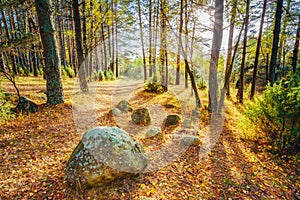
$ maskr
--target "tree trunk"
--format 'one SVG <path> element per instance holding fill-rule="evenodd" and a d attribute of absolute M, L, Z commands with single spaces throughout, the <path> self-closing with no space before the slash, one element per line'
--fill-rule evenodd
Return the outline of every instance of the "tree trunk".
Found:
<path fill-rule="evenodd" d="M 215 18 L 214 22 L 213 35 L 211 53 L 211 57 L 209 71 L 209 110 L 213 112 L 216 112 L 218 107 L 218 91 L 217 72 L 218 64 L 220 49 L 222 41 L 223 31 L 223 17 L 224 1 L 222 0 L 216 0 L 215 5 L 215 11 L 214 18 Z"/>
<path fill-rule="evenodd" d="M 64 98 L 62 86 L 61 69 L 61 65 L 58 50 L 57 43 L 55 37 L 55 32 L 53 22 L 53 15 L 51 5 L 51 0 L 35 0 L 36 11 L 37 13 L 39 26 L 40 28 L 40 33 L 44 51 L 45 63 L 45 68 L 44 70 L 46 79 L 47 97 L 47 103 L 53 104 L 57 104 L 64 103 Z"/>
<path fill-rule="evenodd" d="M 118 59 L 118 16 L 116 16 L 115 25 L 115 35 L 116 51 L 116 59 L 115 63 L 116 62 L 115 66 L 116 70 L 116 78 L 120 77 L 119 76 L 119 67 L 118 63 L 119 65 L 118 61 L 119 57 Z"/>
<path fill-rule="evenodd" d="M 273 34 L 272 52 L 271 56 L 270 65 L 269 77 L 271 86 L 273 86 L 273 85 L 275 81 L 275 70 L 277 62 L 278 45 L 279 41 L 280 32 L 281 20 L 283 4 L 283 0 L 277 0 L 277 5 L 275 17 L 275 24 Z"/>
<path fill-rule="evenodd" d="M 103 54 L 102 59 L 104 61 L 104 65 L 102 65 L 102 70 L 107 70 L 107 58 L 106 43 L 105 36 L 104 23 L 102 19 L 101 24 L 101 32 L 102 46 L 102 50 Z M 100 4 L 99 8 L 101 13 L 103 12 L 102 7 L 102 2 L 100 2 Z"/>
<path fill-rule="evenodd" d="M 180 52 L 181 48 L 180 43 L 180 39 L 182 32 L 182 19 L 179 20 L 181 20 L 179 24 L 181 25 L 179 25 L 178 36 L 178 46 L 176 58 L 176 79 L 175 84 L 178 85 L 180 84 L 180 56 L 181 50 Z"/>
<path fill-rule="evenodd" d="M 239 103 L 243 103 L 244 83 L 244 72 L 246 56 L 247 44 L 247 36 L 248 30 L 249 16 L 249 12 L 250 0 L 247 0 L 246 5 L 246 9 L 245 26 L 244 35 L 243 46 L 242 61 L 240 69 L 240 73 L 239 84 L 237 96 L 238 100 Z"/>
<path fill-rule="evenodd" d="M 82 41 L 81 26 L 80 17 L 78 0 L 73 0 L 72 2 L 73 10 L 73 14 L 75 29 L 76 51 L 77 49 L 78 72 L 80 84 L 80 87 L 83 92 L 87 92 L 88 90 L 88 86 L 86 80 L 85 68 L 84 63 L 84 59 Z"/>
<path fill-rule="evenodd" d="M 283 21 L 282 29 L 281 32 L 284 33 L 280 35 L 279 40 L 278 57 L 278 62 L 277 62 L 279 66 L 281 65 L 283 71 L 284 69 L 284 62 L 283 64 L 284 58 L 284 47 L 286 43 L 287 36 L 286 31 L 288 21 L 290 17 L 289 15 L 290 9 L 291 0 L 287 0 L 287 5 L 285 6 L 285 10 L 286 12 L 284 16 L 282 21 Z"/>
<path fill-rule="evenodd" d="M 180 34 L 179 37 L 180 44 L 181 50 L 183 54 L 185 65 L 185 70 L 189 76 L 191 81 L 191 84 L 195 94 L 196 106 L 198 108 L 200 108 L 201 104 L 201 103 L 197 89 L 197 88 L 194 77 L 193 73 L 190 69 L 188 61 L 186 49 L 184 48 L 182 40 L 182 34 Z M 180 7 L 180 23 L 179 32 L 182 32 L 183 24 L 183 0 L 181 0 Z"/>
<path fill-rule="evenodd" d="M 265 74 L 266 78 L 265 82 L 266 80 L 266 86 L 268 84 L 269 78 L 269 70 L 268 72 L 269 68 L 269 53 L 267 53 L 266 57 L 266 61 Z"/>
<path fill-rule="evenodd" d="M 243 23 L 240 32 L 238 36 L 238 37 L 234 50 L 230 63 L 230 64 L 227 71 L 226 72 L 224 81 L 224 85 L 222 91 L 221 90 L 221 95 L 218 108 L 218 113 L 221 113 L 222 111 L 223 106 L 225 97 L 225 91 L 229 84 L 232 71 L 233 65 L 238 48 L 240 40 L 243 31 L 244 25 L 244 21 Z"/>
<path fill-rule="evenodd" d="M 166 42 L 166 18 L 165 20 L 166 14 L 166 0 L 161 0 L 160 17 L 160 49 L 159 53 L 160 61 L 160 66 L 161 84 L 164 85 L 165 83 L 165 60 Z"/>
<path fill-rule="evenodd" d="M 296 73 L 296 70 L 298 58 L 299 40 L 300 40 L 300 15 L 298 15 L 299 20 L 298 23 L 297 31 L 295 41 L 293 53 L 292 63 L 293 73 Z"/>
<path fill-rule="evenodd" d="M 157 47 L 158 31 L 159 25 L 158 21 L 159 17 L 159 1 L 157 1 L 156 12 L 155 22 L 155 26 L 154 31 L 155 31 L 154 40 L 152 61 L 153 69 L 153 82 L 157 82 L 157 76 L 156 67 L 156 63 L 157 55 L 156 57 Z"/>
<path fill-rule="evenodd" d="M 149 63 L 149 77 L 152 77 L 153 73 L 152 68 L 152 0 L 149 0 L 149 57 L 148 55 L 149 61 L 148 61 Z"/>
<path fill-rule="evenodd" d="M 188 15 L 187 4 L 187 0 L 184 1 L 185 5 L 184 3 L 185 10 L 184 15 L 185 13 L 185 21 L 184 19 L 185 23 L 185 53 L 188 54 Z M 186 61 L 185 63 L 186 67 L 185 65 L 185 88 L 188 88 L 188 73 L 187 69 L 189 68 L 186 64 L 187 63 Z"/>
<path fill-rule="evenodd" d="M 256 52 L 254 64 L 253 74 L 252 81 L 251 90 L 250 99 L 253 99 L 255 93 L 256 81 L 257 71 L 259 58 L 261 42 L 263 27 L 265 14 L 267 2 L 267 0 L 264 0 L 264 3 L 261 17 L 261 21 L 260 26 L 259 33 L 257 41 Z"/>
<path fill-rule="evenodd" d="M 236 6 L 237 2 L 235 1 L 234 1 L 232 6 L 233 6 L 231 11 L 230 26 L 229 32 L 228 45 L 227 55 L 226 64 L 225 77 L 228 73 L 229 75 L 228 71 L 231 63 L 232 52 L 232 48 L 233 38 L 235 24 L 236 12 Z M 226 88 L 226 96 L 230 97 L 230 86 L 228 81 L 228 84 Z M 230 77 L 229 78 L 230 80 Z"/>
<path fill-rule="evenodd" d="M 140 0 L 138 0 L 138 11 L 139 21 L 140 35 L 141 39 L 142 51 L 143 62 L 144 76 L 144 81 L 145 83 L 147 79 L 147 75 L 146 60 L 145 54 L 144 43 L 143 33 L 142 26 L 141 10 Z"/>

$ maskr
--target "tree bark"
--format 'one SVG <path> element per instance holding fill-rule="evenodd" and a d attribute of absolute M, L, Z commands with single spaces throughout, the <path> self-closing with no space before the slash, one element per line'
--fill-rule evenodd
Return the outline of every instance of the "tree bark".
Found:
<path fill-rule="evenodd" d="M 275 22 L 273 34 L 272 52 L 270 62 L 269 79 L 271 85 L 272 87 L 275 81 L 275 72 L 277 61 L 278 46 L 280 33 L 281 20 L 283 4 L 283 0 L 277 0 L 277 5 L 275 17 Z"/>
<path fill-rule="evenodd" d="M 267 2 L 267 0 L 264 0 L 264 3 L 261 17 L 261 21 L 260 26 L 259 33 L 257 41 L 256 52 L 254 64 L 253 73 L 251 89 L 250 99 L 253 99 L 255 93 L 256 81 L 257 71 L 259 58 L 260 50 L 262 35 L 264 20 L 266 8 Z"/>
<path fill-rule="evenodd" d="M 223 106 L 225 97 L 225 91 L 229 84 L 232 71 L 233 65 L 235 59 L 239 44 L 242 33 L 244 26 L 244 21 L 243 23 L 240 32 L 238 36 L 237 42 L 236 42 L 233 54 L 231 59 L 230 64 L 227 71 L 226 72 L 224 81 L 224 85 L 222 91 L 221 90 L 221 95 L 218 107 L 218 113 L 221 113 L 222 111 Z"/>
<path fill-rule="evenodd" d="M 244 84 L 244 76 L 245 60 L 246 58 L 247 42 L 248 24 L 249 22 L 249 14 L 250 0 L 247 0 L 246 5 L 246 9 L 245 26 L 244 35 L 243 46 L 242 61 L 240 69 L 240 73 L 239 84 L 237 96 L 238 100 L 239 103 L 243 103 Z"/>
<path fill-rule="evenodd" d="M 232 49 L 233 37 L 235 24 L 236 12 L 236 6 L 237 2 L 235 1 L 234 1 L 232 6 L 230 22 L 229 36 L 228 41 L 228 47 L 226 63 L 225 77 L 228 73 L 228 72 L 231 62 L 232 53 Z M 226 96 L 230 97 L 230 88 L 229 81 L 226 90 Z M 230 77 L 229 78 L 230 80 Z"/>
<path fill-rule="evenodd" d="M 192 88 L 195 94 L 196 106 L 198 108 L 202 107 L 201 106 L 201 103 L 197 89 L 197 88 L 194 77 L 193 73 L 190 69 L 190 67 L 188 61 L 186 49 L 184 48 L 182 38 L 182 34 L 180 34 L 179 37 L 179 41 L 181 49 L 181 50 L 183 54 L 185 65 L 185 70 L 189 76 L 191 81 Z M 180 23 L 179 32 L 181 31 L 182 33 L 183 23 L 183 0 L 181 0 L 180 7 Z"/>
<path fill-rule="evenodd" d="M 46 79 L 47 97 L 47 103 L 53 104 L 57 104 L 64 103 L 64 98 L 62 86 L 61 69 L 60 57 L 59 56 L 57 44 L 55 37 L 55 32 L 53 22 L 53 15 L 51 5 L 51 0 L 35 0 L 36 11 L 37 13 L 39 26 L 40 28 L 40 33 L 44 51 L 45 63 L 45 68 L 44 70 Z"/>
<path fill-rule="evenodd" d="M 87 92 L 88 90 L 88 86 L 86 80 L 86 75 L 85 71 L 84 58 L 82 42 L 81 26 L 80 17 L 78 0 L 73 0 L 72 2 L 73 10 L 73 14 L 75 29 L 75 36 L 76 44 L 78 67 L 78 74 L 80 83 L 80 87 L 83 92 Z"/>
<path fill-rule="evenodd" d="M 144 81 L 145 83 L 147 79 L 147 75 L 146 60 L 145 54 L 144 43 L 143 32 L 142 25 L 141 10 L 140 0 L 138 0 L 138 11 L 139 21 L 140 35 L 141 39 L 142 51 L 143 67 L 144 71 Z"/>
<path fill-rule="evenodd" d="M 149 77 L 152 77 L 153 73 L 152 68 L 152 0 L 149 0 L 149 57 L 148 55 L 149 61 L 148 61 L 149 63 Z"/>
<path fill-rule="evenodd" d="M 296 35 L 294 47 L 293 54 L 292 63 L 293 73 L 296 73 L 296 70 L 298 58 L 299 40 L 300 40 L 300 15 L 298 15 L 299 21 L 298 20 L 298 25 Z"/>
<path fill-rule="evenodd" d="M 222 0 L 216 0 L 215 3 L 215 11 L 214 18 L 215 18 L 214 22 L 213 35 L 211 53 L 211 57 L 209 71 L 209 105 L 208 107 L 210 111 L 215 112 L 217 111 L 218 105 L 218 90 L 217 73 L 218 63 L 220 50 L 222 41 L 223 31 L 223 19 L 224 1 Z"/>

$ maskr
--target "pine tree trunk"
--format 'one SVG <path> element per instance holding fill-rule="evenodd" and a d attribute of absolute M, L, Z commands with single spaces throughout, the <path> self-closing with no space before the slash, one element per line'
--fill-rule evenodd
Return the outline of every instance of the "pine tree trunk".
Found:
<path fill-rule="evenodd" d="M 239 34 L 238 37 L 237 41 L 235 45 L 234 51 L 231 59 L 230 64 L 227 71 L 226 72 L 224 80 L 224 84 L 223 88 L 221 92 L 221 96 L 219 102 L 218 109 L 218 113 L 220 113 L 222 112 L 225 96 L 225 91 L 229 84 L 232 71 L 234 62 L 238 49 L 238 48 L 240 41 L 241 36 L 243 31 L 244 25 L 244 23 L 243 23 Z"/>
<path fill-rule="evenodd" d="M 147 79 L 147 75 L 146 60 L 145 52 L 144 43 L 143 32 L 142 25 L 141 10 L 140 0 L 138 0 L 138 11 L 139 21 L 140 35 L 141 39 L 142 51 L 143 67 L 144 71 L 144 81 L 145 83 Z"/>
<path fill-rule="evenodd" d="M 152 68 L 153 70 L 152 65 L 152 0 L 149 0 L 149 62 L 148 60 L 149 64 L 149 77 L 152 77 L 153 73 Z"/>
<path fill-rule="evenodd" d="M 228 73 L 232 58 L 232 49 L 233 37 L 235 24 L 236 12 L 236 5 L 237 3 L 238 2 L 234 1 L 233 6 L 231 11 L 230 26 L 229 32 L 228 45 L 227 55 L 226 64 L 225 77 L 227 73 L 228 74 L 230 73 Z M 226 96 L 229 97 L 230 95 L 230 85 L 228 81 L 228 84 L 226 88 Z M 230 77 L 229 78 L 230 80 Z"/>
<path fill-rule="evenodd" d="M 300 15 L 298 15 L 299 21 L 298 20 L 298 25 L 296 35 L 294 47 L 293 54 L 292 63 L 293 73 L 296 73 L 296 70 L 298 58 L 299 40 L 300 40 Z"/>
<path fill-rule="evenodd" d="M 64 98 L 62 86 L 61 69 L 61 65 L 58 50 L 57 43 L 55 37 L 55 32 L 53 22 L 53 15 L 51 5 L 51 0 L 35 0 L 36 9 L 40 31 L 41 38 L 43 46 L 44 51 L 45 63 L 45 68 L 44 70 L 46 79 L 47 97 L 47 103 L 53 104 L 57 104 L 64 103 Z"/>
<path fill-rule="evenodd" d="M 215 5 L 215 14 L 214 18 L 215 18 L 214 22 L 213 35 L 211 53 L 211 58 L 209 70 L 209 110 L 212 112 L 216 112 L 218 107 L 218 90 L 217 73 L 218 63 L 223 33 L 223 14 L 224 4 L 223 0 L 216 0 Z"/>
<path fill-rule="evenodd" d="M 266 8 L 267 2 L 267 0 L 264 0 L 263 10 L 262 11 L 260 27 L 259 32 L 258 38 L 257 40 L 256 53 L 255 57 L 254 66 L 252 80 L 251 90 L 250 99 L 253 99 L 255 93 L 256 81 L 257 71 L 259 58 L 260 50 L 262 35 L 264 20 Z"/>
<path fill-rule="evenodd" d="M 188 61 L 186 49 L 183 45 L 182 36 L 182 34 L 180 34 L 179 37 L 180 45 L 184 60 L 185 64 L 185 70 L 189 76 L 191 81 L 192 88 L 195 94 L 196 106 L 198 108 L 200 108 L 201 104 L 201 103 L 197 89 L 197 88 L 194 77 L 193 73 L 190 69 L 190 67 Z M 180 7 L 180 24 L 179 31 L 182 31 L 183 25 L 183 0 L 181 0 Z"/>
<path fill-rule="evenodd" d="M 275 17 L 275 24 L 273 34 L 272 52 L 271 57 L 270 64 L 269 77 L 271 86 L 273 86 L 273 85 L 275 81 L 275 73 L 277 61 L 278 46 L 280 33 L 281 20 L 283 4 L 283 0 L 277 0 L 277 5 Z"/>
<path fill-rule="evenodd" d="M 166 18 L 165 20 L 166 14 L 166 0 L 161 0 L 160 15 L 160 28 L 161 26 L 160 33 L 160 49 L 159 53 L 160 59 L 160 66 L 161 84 L 164 85 L 165 83 L 165 60 L 166 42 Z"/>
<path fill-rule="evenodd" d="M 238 89 L 237 98 L 239 103 L 243 103 L 244 85 L 244 72 L 246 56 L 247 44 L 248 25 L 249 23 L 249 14 L 250 0 L 247 0 L 246 5 L 246 9 L 245 26 L 244 35 L 243 46 L 242 61 L 240 69 L 239 85 Z"/>
<path fill-rule="evenodd" d="M 81 26 L 80 17 L 78 0 L 73 0 L 72 3 L 73 9 L 73 13 L 75 29 L 75 36 L 76 44 L 77 56 L 78 74 L 79 75 L 80 87 L 83 92 L 87 92 L 88 90 L 88 86 L 86 80 L 86 74 L 84 64 L 84 58 L 82 42 Z"/>

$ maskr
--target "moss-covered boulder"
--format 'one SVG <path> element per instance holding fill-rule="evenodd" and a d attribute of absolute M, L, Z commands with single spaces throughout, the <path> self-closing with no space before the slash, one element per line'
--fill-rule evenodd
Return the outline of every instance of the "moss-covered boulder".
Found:
<path fill-rule="evenodd" d="M 146 108 L 140 108 L 136 110 L 135 109 L 131 116 L 133 122 L 138 125 L 146 126 L 151 124 L 151 120 L 149 112 L 150 111 Z"/>
<path fill-rule="evenodd" d="M 24 97 L 20 97 L 17 105 L 15 109 L 16 111 L 23 112 L 27 112 L 27 113 L 29 112 L 33 113 L 38 111 L 38 105 L 34 103 L 34 102 Z"/>
<path fill-rule="evenodd" d="M 123 130 L 116 127 L 96 127 L 89 130 L 84 136 L 73 152 L 69 160 L 67 165 L 65 178 L 67 183 L 75 190 L 83 190 L 87 188 L 101 186 L 116 179 L 123 177 L 137 174 L 142 172 L 146 168 L 148 159 L 141 144 L 133 139 Z"/>
<path fill-rule="evenodd" d="M 176 126 L 180 123 L 181 117 L 179 115 L 175 114 L 170 114 L 172 115 L 169 115 L 165 118 L 163 122 L 163 126 L 164 128 L 167 127 L 172 126 Z"/>
<path fill-rule="evenodd" d="M 133 110 L 128 101 L 124 100 L 123 100 L 119 102 L 116 107 L 118 109 L 122 112 L 124 113 L 131 112 Z"/>

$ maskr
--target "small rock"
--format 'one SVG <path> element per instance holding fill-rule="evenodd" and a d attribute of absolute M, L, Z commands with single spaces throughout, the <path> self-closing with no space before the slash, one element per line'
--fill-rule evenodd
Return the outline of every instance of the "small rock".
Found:
<path fill-rule="evenodd" d="M 118 109 L 122 112 L 127 113 L 127 112 L 131 112 L 133 110 L 128 101 L 124 100 L 123 100 L 121 101 L 120 101 L 116 107 Z"/>
<path fill-rule="evenodd" d="M 147 108 L 140 108 L 136 110 L 135 109 L 131 116 L 132 120 L 135 124 L 140 125 L 146 126 L 151 124 L 151 120 L 149 112 Z"/>
<path fill-rule="evenodd" d="M 179 139 L 181 136 L 177 134 L 173 134 L 173 138 L 175 139 Z"/>
<path fill-rule="evenodd" d="M 198 137 L 190 135 L 186 135 L 182 137 L 180 141 L 180 144 L 183 146 L 200 146 L 198 145 L 202 142 L 201 141 Z"/>
<path fill-rule="evenodd" d="M 179 115 L 175 114 L 170 114 L 172 115 L 168 115 L 164 120 L 163 123 L 163 127 L 171 126 L 175 126 L 178 125 L 181 119 Z"/>
<path fill-rule="evenodd" d="M 24 112 L 30 112 L 32 113 L 37 112 L 38 108 L 38 105 L 33 102 L 30 100 L 24 97 L 20 97 L 18 104 L 16 107 L 16 110 Z"/>
<path fill-rule="evenodd" d="M 122 112 L 117 108 L 112 108 L 114 109 L 110 110 L 110 113 L 116 116 L 117 115 L 121 114 Z"/>
<path fill-rule="evenodd" d="M 196 109 L 192 110 L 192 116 L 200 117 L 198 116 L 200 116 L 200 112 Z"/>
<path fill-rule="evenodd" d="M 183 123 L 185 127 L 190 128 L 192 127 L 192 123 L 191 119 L 184 119 Z"/>
<path fill-rule="evenodd" d="M 164 106 L 167 108 L 174 108 L 175 107 L 172 103 L 168 103 Z"/>
<path fill-rule="evenodd" d="M 146 133 L 146 138 L 157 137 L 161 137 L 162 135 L 162 131 L 160 127 L 154 126 L 149 129 L 148 130 Z"/>

